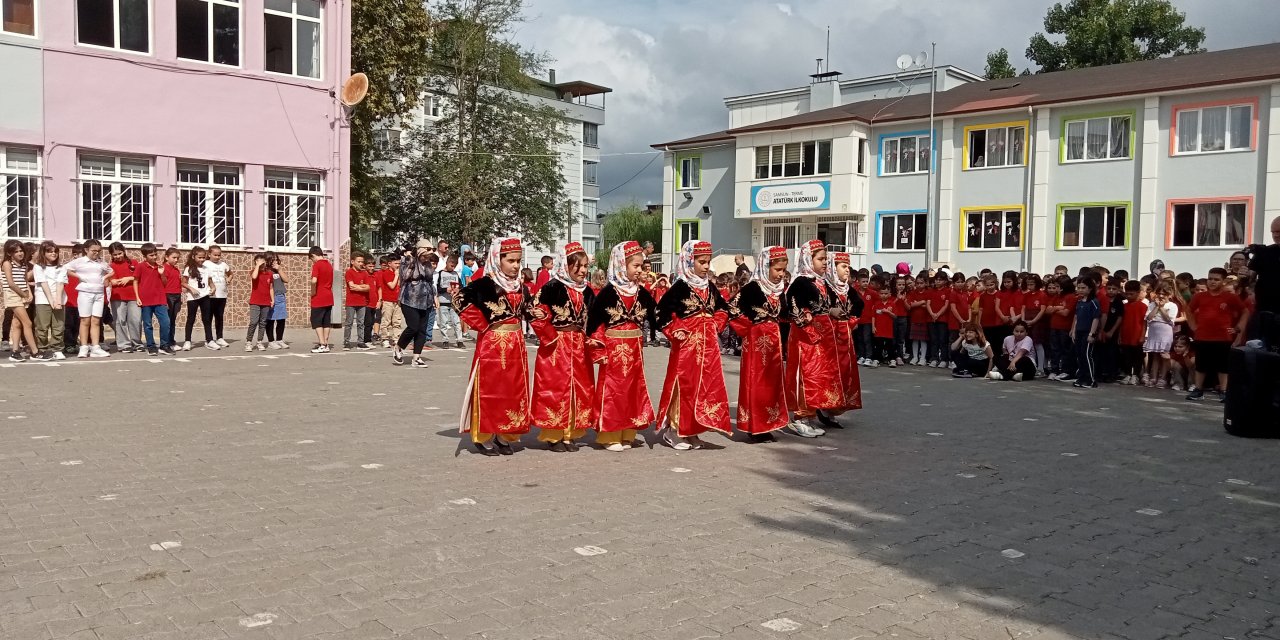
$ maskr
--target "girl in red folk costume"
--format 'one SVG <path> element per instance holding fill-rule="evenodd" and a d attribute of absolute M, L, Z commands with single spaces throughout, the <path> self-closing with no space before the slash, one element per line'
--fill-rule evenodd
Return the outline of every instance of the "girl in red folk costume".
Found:
<path fill-rule="evenodd" d="M 840 374 L 843 399 L 841 410 L 861 409 L 860 380 L 852 339 L 852 332 L 864 310 L 864 301 L 858 291 L 850 287 L 850 254 L 838 251 L 834 256 L 834 268 L 829 268 L 826 279 L 829 288 L 834 295 L 834 300 L 829 311 Z M 819 410 L 815 418 L 824 426 L 830 428 L 843 428 L 842 424 Z"/>
<path fill-rule="evenodd" d="M 814 239 L 799 247 L 796 275 L 786 292 L 786 307 L 792 328 L 788 341 L 787 376 L 785 389 L 787 406 L 793 411 L 795 418 L 787 427 L 799 436 L 812 438 L 826 433 L 815 421 L 820 409 L 833 418 L 841 413 L 846 403 L 835 341 L 833 323 L 829 311 L 835 299 L 824 279 L 827 269 L 827 253 L 822 241 Z"/>
<path fill-rule="evenodd" d="M 653 298 L 640 286 L 642 264 L 644 260 L 643 248 L 636 241 L 627 241 L 614 246 L 611 252 L 607 283 L 591 304 L 587 320 L 588 354 L 593 363 L 600 363 L 593 402 L 596 442 L 610 451 L 624 451 L 633 445 L 638 431 L 647 428 L 654 420 L 654 413 L 648 392 L 643 366 L 643 350 L 645 338 L 642 328 L 645 321 L 656 323 Z"/>
<path fill-rule="evenodd" d="M 480 453 L 490 456 L 513 454 L 511 444 L 529 430 L 528 360 L 521 327 L 530 297 L 520 278 L 522 247 L 519 238 L 503 238 L 493 240 L 484 271 L 485 277 L 474 280 L 455 297 L 455 305 L 462 320 L 477 331 L 477 342 L 461 416 L 460 432 L 470 434 L 473 444 Z M 496 447 L 485 446 L 491 439 Z"/>
<path fill-rule="evenodd" d="M 737 428 L 746 433 L 754 443 L 777 441 L 771 433 L 788 425 L 788 412 L 784 394 L 785 376 L 779 320 L 788 262 L 787 250 L 779 246 L 767 247 L 759 254 L 752 280 L 741 288 L 730 306 L 731 328 L 742 337 L 741 369 L 738 405 Z"/>
<path fill-rule="evenodd" d="M 540 428 L 539 440 L 550 444 L 550 450 L 557 452 L 578 451 L 574 440 L 581 438 L 592 423 L 593 372 L 586 355 L 585 330 L 588 310 L 595 296 L 586 283 L 588 257 L 580 242 L 570 242 L 557 254 L 550 280 L 541 287 L 535 296 L 531 307 L 532 327 L 540 342 L 536 358 L 531 401 L 531 421 Z"/>
<path fill-rule="evenodd" d="M 660 433 L 663 443 L 678 450 L 708 447 L 698 436 L 709 429 L 731 435 L 730 411 L 720 355 L 719 335 L 729 320 L 729 307 L 717 289 L 708 282 L 712 249 L 710 242 L 690 240 L 682 247 L 676 263 L 677 278 L 660 302 L 657 316 L 658 326 L 671 342 L 671 352 L 659 408 L 658 424 L 663 425 Z M 672 429 L 681 441 L 672 440 Z"/>

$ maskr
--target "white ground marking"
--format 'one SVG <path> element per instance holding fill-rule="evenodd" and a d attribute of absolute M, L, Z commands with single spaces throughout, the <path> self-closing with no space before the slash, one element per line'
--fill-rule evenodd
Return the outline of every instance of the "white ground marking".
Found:
<path fill-rule="evenodd" d="M 825 446 L 817 446 L 816 448 L 820 450 L 827 451 L 833 451 L 838 450 L 838 447 L 831 446 L 827 446 L 823 445 Z"/>
<path fill-rule="evenodd" d="M 130 370 L 128 369 L 119 369 L 118 372 L 130 372 Z"/>
<path fill-rule="evenodd" d="M 271 365 L 267 364 L 259 364 L 258 367 L 268 367 Z"/>
<path fill-rule="evenodd" d="M 288 459 L 293 459 L 300 458 L 302 455 L 295 453 L 289 453 L 287 454 L 276 454 L 263 456 L 264 459 L 270 461 L 278 461 Z"/>
<path fill-rule="evenodd" d="M 687 473 L 691 472 L 691 469 L 680 467 L 675 467 L 670 470 L 676 473 Z"/>
<path fill-rule="evenodd" d="M 1221 441 L 1211 439 L 1192 439 L 1187 442 L 1202 444 L 1217 444 Z"/>
<path fill-rule="evenodd" d="M 373 393 L 372 396 L 379 397 L 388 395 L 385 393 Z"/>
<path fill-rule="evenodd" d="M 333 381 L 329 381 L 325 383 L 328 385 L 339 385 L 340 383 L 341 382 Z"/>
<path fill-rule="evenodd" d="M 455 505 L 473 505 L 477 504 L 475 500 L 471 498 L 460 498 L 458 499 L 450 500 L 449 503 Z"/>
<path fill-rule="evenodd" d="M 959 477 L 969 479 L 976 478 L 975 474 L 964 473 L 955 474 Z"/>
<path fill-rule="evenodd" d="M 364 464 L 360 466 L 364 469 L 374 470 L 383 468 L 383 464 L 373 463 L 368 464 Z"/>
<path fill-rule="evenodd" d="M 934 436 L 943 436 L 944 434 L 940 432 L 929 432 L 925 435 Z"/>
<path fill-rule="evenodd" d="M 923 407 L 932 407 L 933 405 L 929 403 L 921 403 L 920 406 Z"/>
<path fill-rule="evenodd" d="M 1078 457 L 1079 454 L 1075 453 L 1065 452 L 1061 454 L 1061 456 L 1066 457 Z"/>
<path fill-rule="evenodd" d="M 1006 549 L 1001 552 L 1001 555 L 1007 558 L 1011 559 L 1015 559 L 1020 558 L 1025 556 L 1026 554 L 1022 552 L 1015 549 L 1009 548 L 1011 549 Z"/>
<path fill-rule="evenodd" d="M 105 494 L 97 497 L 98 501 L 113 501 L 118 498 L 118 494 Z"/>
<path fill-rule="evenodd" d="M 779 632 L 790 632 L 799 630 L 802 625 L 788 618 L 777 618 L 761 623 L 761 626 L 772 631 Z"/>
<path fill-rule="evenodd" d="M 82 460 L 69 460 L 60 462 L 61 465 L 66 466 L 75 466 L 84 464 Z"/>
<path fill-rule="evenodd" d="M 1167 439 L 1171 436 L 1166 435 L 1158 434 L 1157 435 L 1153 435 L 1152 437 L 1158 439 Z"/>
<path fill-rule="evenodd" d="M 316 442 L 315 440 L 301 440 L 296 443 L 298 444 L 312 444 Z"/>
<path fill-rule="evenodd" d="M 1244 486 L 1248 486 L 1252 484 L 1251 482 L 1245 480 L 1237 479 L 1228 479 L 1224 481 L 1229 484 L 1239 485 Z"/>
<path fill-rule="evenodd" d="M 160 551 L 173 549 L 182 547 L 182 543 L 177 541 L 164 541 L 162 542 L 150 545 L 150 549 L 154 551 Z"/>
<path fill-rule="evenodd" d="M 304 372 L 290 372 L 291 375 L 303 375 Z"/>
<path fill-rule="evenodd" d="M 42 435 L 38 436 L 31 436 L 31 439 L 35 440 L 46 439 L 50 438 L 52 436 L 45 435 Z"/>
<path fill-rule="evenodd" d="M 25 419 L 28 417 L 25 415 L 11 415 L 7 417 L 7 419 L 12 420 L 18 420 Z"/>
<path fill-rule="evenodd" d="M 584 556 L 592 556 L 601 555 L 607 553 L 607 550 L 596 546 L 584 546 L 580 547 L 574 548 L 575 553 Z"/>
<path fill-rule="evenodd" d="M 239 619 L 239 623 L 242 627 L 249 628 L 255 628 L 272 624 L 278 617 L 276 614 L 268 613 L 258 613 L 251 616 Z"/>
<path fill-rule="evenodd" d="M 1161 515 L 1163 512 L 1159 510 L 1146 508 L 1134 511 L 1137 513 L 1145 515 L 1154 516 Z"/>
<path fill-rule="evenodd" d="M 172 394 L 180 394 L 185 392 L 182 390 L 170 390 L 169 392 Z"/>
<path fill-rule="evenodd" d="M 1023 418 L 1023 421 L 1031 422 L 1035 422 L 1038 421 L 1038 418 L 1033 418 L 1027 417 L 1029 418 Z"/>
<path fill-rule="evenodd" d="M 432 406 L 430 407 L 426 407 L 423 409 L 428 410 L 439 410 L 439 407 Z"/>

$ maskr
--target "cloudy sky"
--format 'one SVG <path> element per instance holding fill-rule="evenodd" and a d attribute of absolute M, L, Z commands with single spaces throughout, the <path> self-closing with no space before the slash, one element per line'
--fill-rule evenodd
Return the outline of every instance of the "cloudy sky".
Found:
<path fill-rule="evenodd" d="M 853 77 L 891 72 L 900 53 L 927 51 L 931 41 L 938 43 L 938 64 L 953 64 L 981 75 L 987 51 L 1006 47 L 1019 70 L 1027 65 L 1023 56 L 1029 37 L 1041 29 L 1049 0 L 790 0 L 783 2 L 760 0 L 527 0 L 527 21 L 513 33 L 518 42 L 552 56 L 558 80 L 580 79 L 614 88 L 607 98 L 607 123 L 600 131 L 602 154 L 648 152 L 650 144 L 725 129 L 728 118 L 723 97 L 803 86 L 824 53 L 826 26 L 831 26 L 831 68 Z M 1280 16 L 1275 0 L 1174 0 L 1191 23 L 1207 28 L 1207 48 L 1214 50 L 1280 41 Z M 642 204 L 661 201 L 661 159 L 643 155 L 604 157 L 599 176 L 602 192 L 613 190 L 603 201 L 601 211 L 634 200 Z"/>

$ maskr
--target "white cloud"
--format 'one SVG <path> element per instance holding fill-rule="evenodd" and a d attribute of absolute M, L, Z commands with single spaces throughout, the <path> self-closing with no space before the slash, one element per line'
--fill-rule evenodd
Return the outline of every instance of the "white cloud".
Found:
<path fill-rule="evenodd" d="M 788 16 L 792 16 L 793 14 L 792 5 L 785 3 L 778 3 L 776 6 L 779 11 L 784 14 Z"/>

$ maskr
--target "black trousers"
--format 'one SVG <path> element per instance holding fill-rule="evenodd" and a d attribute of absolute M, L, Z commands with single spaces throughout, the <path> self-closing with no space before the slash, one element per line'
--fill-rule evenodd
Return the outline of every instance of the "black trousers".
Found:
<path fill-rule="evenodd" d="M 266 334 L 268 342 L 282 341 L 284 336 L 285 322 L 284 318 L 277 320 L 266 320 Z"/>
<path fill-rule="evenodd" d="M 164 337 L 169 345 L 175 344 L 176 326 L 178 315 L 182 305 L 182 294 L 167 294 L 167 308 L 170 319 L 169 330 L 168 335 Z M 166 341 L 162 338 L 162 342 Z"/>
<path fill-rule="evenodd" d="M 977 359 L 969 357 L 967 353 L 963 350 L 951 351 L 951 360 L 954 366 L 953 371 L 956 372 L 967 371 L 973 375 L 979 377 L 986 376 L 990 362 L 990 358 L 985 358 Z"/>
<path fill-rule="evenodd" d="M 206 342 L 210 342 L 214 340 L 211 324 L 211 300 L 207 295 L 205 297 L 187 302 L 185 329 L 185 341 L 190 342 L 197 313 L 199 314 L 205 330 L 205 336 Z"/>
<path fill-rule="evenodd" d="M 427 340 L 427 323 L 430 318 L 430 313 L 435 310 L 419 309 L 408 305 L 400 304 L 406 325 L 397 342 L 398 349 L 404 350 L 412 341 L 413 345 L 413 354 L 420 355 Z"/>
<path fill-rule="evenodd" d="M 1031 354 L 1026 355 L 1018 361 L 1015 366 L 1015 370 L 1012 374 L 1009 369 L 1011 359 L 1007 354 L 1002 354 L 996 358 L 995 368 L 1007 379 L 1012 379 L 1013 373 L 1021 373 L 1023 376 L 1023 382 L 1034 379 L 1036 370 L 1033 358 Z"/>
<path fill-rule="evenodd" d="M 224 324 L 224 317 L 227 298 L 214 298 L 210 296 L 205 298 L 209 301 L 213 323 L 214 337 L 221 340 L 224 336 L 223 332 Z"/>

